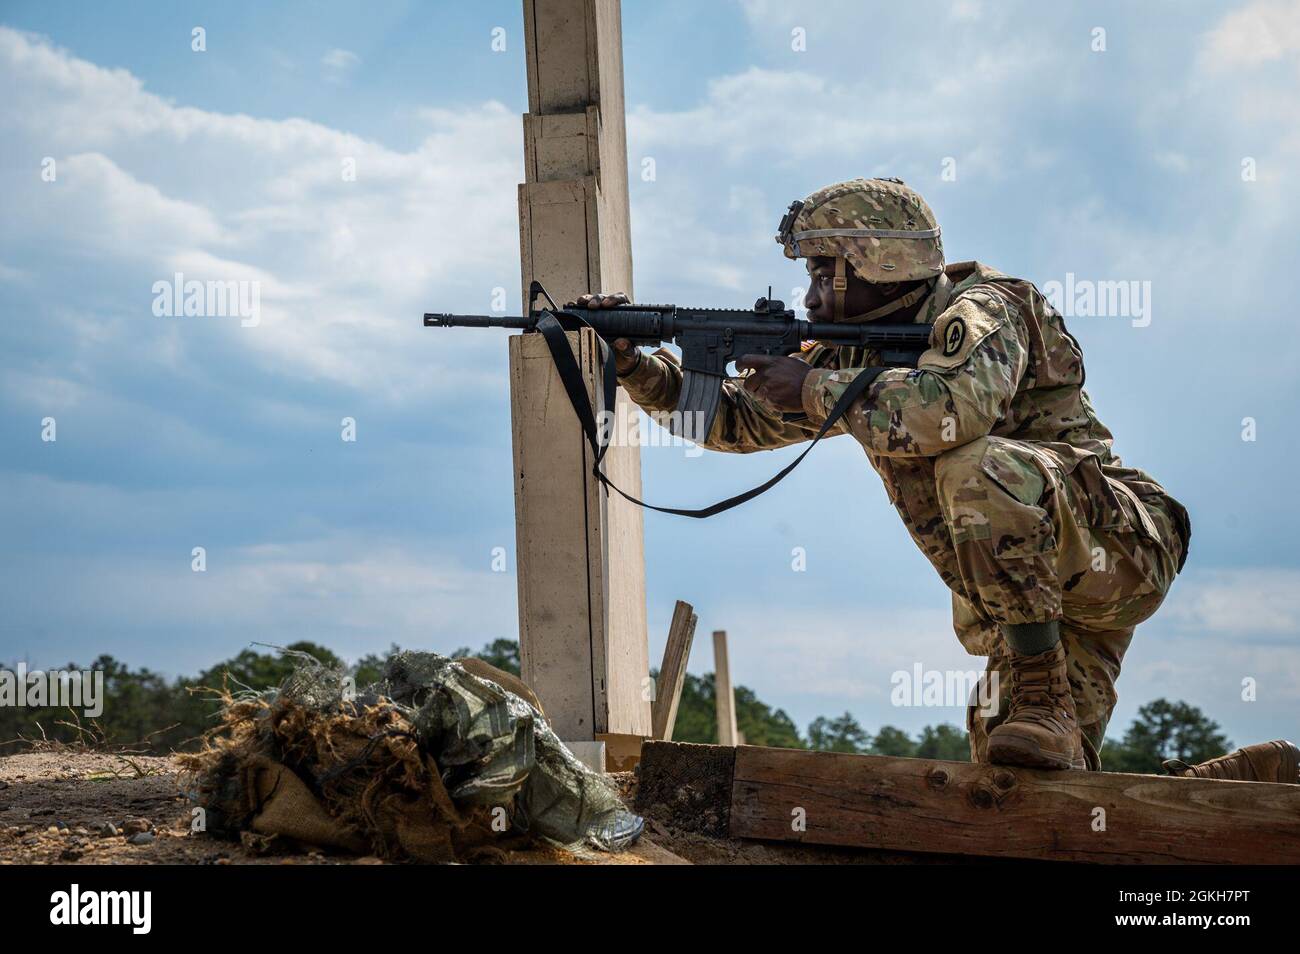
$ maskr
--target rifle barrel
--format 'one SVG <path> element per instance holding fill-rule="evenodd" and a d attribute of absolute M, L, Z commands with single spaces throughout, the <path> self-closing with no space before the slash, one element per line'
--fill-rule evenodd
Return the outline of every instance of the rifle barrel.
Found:
<path fill-rule="evenodd" d="M 464 327 L 487 328 L 494 327 L 527 330 L 532 329 L 535 324 L 534 319 L 528 317 L 472 315 L 460 315 L 441 313 L 424 313 L 424 323 L 425 327 Z"/>

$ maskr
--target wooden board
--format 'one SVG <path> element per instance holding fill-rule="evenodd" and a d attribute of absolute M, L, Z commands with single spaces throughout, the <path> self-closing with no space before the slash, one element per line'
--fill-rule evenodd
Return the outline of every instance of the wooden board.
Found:
<path fill-rule="evenodd" d="M 522 680 L 538 695 L 555 732 L 568 741 L 591 740 L 599 730 L 597 712 L 605 712 L 603 665 L 604 616 L 590 609 L 601 601 L 599 565 L 600 542 L 585 529 L 599 523 L 599 497 L 587 478 L 589 454 L 579 427 L 568 425 L 574 415 L 541 335 L 520 335 L 509 338 L 516 517 L 516 545 Z M 568 334 L 586 379 L 592 375 L 590 335 Z"/>
<path fill-rule="evenodd" d="M 1139 864 L 1167 863 L 1300 864 L 1300 786 L 1075 771 L 1049 772 L 976 764 L 749 747 L 736 749 L 729 831 L 733 836 L 871 848 L 1000 857 Z M 792 823 L 801 809 L 807 829 L 799 832 Z"/>
<path fill-rule="evenodd" d="M 717 721 L 718 742 L 723 745 L 738 745 L 739 735 L 737 726 L 733 687 L 730 675 L 726 631 L 713 631 L 715 671 L 715 706 Z"/>
<path fill-rule="evenodd" d="M 515 445 L 517 564 L 519 579 L 521 657 L 525 679 L 540 696 L 557 733 L 567 741 L 591 740 L 598 732 L 646 736 L 653 730 L 647 689 L 648 665 L 642 511 L 620 497 L 605 495 L 591 475 L 591 457 L 540 337 L 524 335 L 511 342 L 511 379 Z M 525 178 L 518 190 L 522 293 L 536 278 L 560 304 L 594 289 L 633 292 L 622 90 L 621 20 L 618 0 L 524 0 L 524 30 L 529 112 L 524 118 Z M 641 496 L 640 447 L 626 442 L 610 447 L 603 464 L 605 474 L 631 495 Z M 595 405 L 596 339 L 583 339 L 580 363 Z M 617 396 L 615 434 L 625 434 L 636 410 L 621 389 Z"/>
<path fill-rule="evenodd" d="M 692 605 L 680 600 L 676 603 L 658 676 L 652 709 L 653 723 L 652 737 L 659 740 L 671 741 L 695 630 L 699 618 L 694 614 Z"/>

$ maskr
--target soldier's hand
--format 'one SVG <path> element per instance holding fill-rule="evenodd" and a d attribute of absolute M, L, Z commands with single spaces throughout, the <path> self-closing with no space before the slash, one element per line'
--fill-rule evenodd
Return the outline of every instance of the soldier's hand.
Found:
<path fill-rule="evenodd" d="M 748 370 L 754 372 L 743 379 L 745 389 L 771 405 L 783 411 L 797 412 L 803 410 L 802 393 L 804 381 L 812 369 L 807 363 L 788 356 L 746 355 L 736 360 L 736 369 L 743 371 Z"/>
<path fill-rule="evenodd" d="M 567 303 L 566 308 L 577 308 L 598 309 L 631 304 L 626 293 L 590 294 L 581 295 L 576 301 Z M 639 360 L 639 354 L 628 339 L 621 338 L 611 342 L 615 355 L 616 368 L 621 373 L 626 373 L 635 368 Z"/>
<path fill-rule="evenodd" d="M 575 301 L 567 303 L 566 308 L 583 307 L 590 309 L 598 309 L 630 304 L 627 294 L 621 293 L 590 293 L 582 295 Z"/>
<path fill-rule="evenodd" d="M 611 343 L 614 350 L 616 368 L 618 372 L 626 374 L 636 367 L 640 359 L 639 353 L 629 340 L 624 338 L 619 338 Z"/>

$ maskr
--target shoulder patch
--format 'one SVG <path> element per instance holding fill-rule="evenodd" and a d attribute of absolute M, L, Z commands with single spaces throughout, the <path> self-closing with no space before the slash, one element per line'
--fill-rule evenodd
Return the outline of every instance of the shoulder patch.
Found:
<path fill-rule="evenodd" d="M 942 354 L 946 357 L 955 356 L 960 350 L 965 341 L 966 333 L 966 323 L 959 315 L 947 323 L 942 340 Z"/>
<path fill-rule="evenodd" d="M 945 370 L 949 370 L 964 364 L 976 347 L 986 338 L 998 330 L 1006 320 L 1006 311 L 997 303 L 961 298 L 936 319 L 930 339 L 930 348 L 919 358 L 918 367 Z"/>

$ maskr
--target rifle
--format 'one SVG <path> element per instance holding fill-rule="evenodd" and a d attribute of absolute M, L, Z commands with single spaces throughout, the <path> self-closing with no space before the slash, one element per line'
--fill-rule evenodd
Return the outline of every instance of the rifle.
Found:
<path fill-rule="evenodd" d="M 636 304 L 597 309 L 558 307 L 538 281 L 530 285 L 529 314 L 525 317 L 424 313 L 425 327 L 507 328 L 543 334 L 572 404 L 595 455 L 594 475 L 633 503 L 663 512 L 703 518 L 737 505 L 770 488 L 796 466 L 876 375 L 887 367 L 914 367 L 921 353 L 928 349 L 932 324 L 839 324 L 801 320 L 779 300 L 759 297 L 752 309 L 718 309 Z M 605 342 L 625 338 L 637 347 L 674 343 L 680 346 L 683 381 L 677 405 L 669 420 L 672 433 L 699 444 L 709 435 L 720 405 L 722 386 L 729 363 L 747 354 L 789 355 L 799 351 L 803 341 L 818 340 L 842 347 L 870 348 L 879 352 L 885 365 L 865 371 L 850 385 L 808 448 L 788 467 L 760 488 L 700 510 L 653 507 L 633 498 L 608 481 L 599 468 L 606 445 L 599 436 L 581 376 L 563 332 L 590 326 Z M 612 349 L 605 348 L 605 408 L 613 409 L 616 374 Z M 538 308 L 538 298 L 544 296 L 550 307 Z"/>

